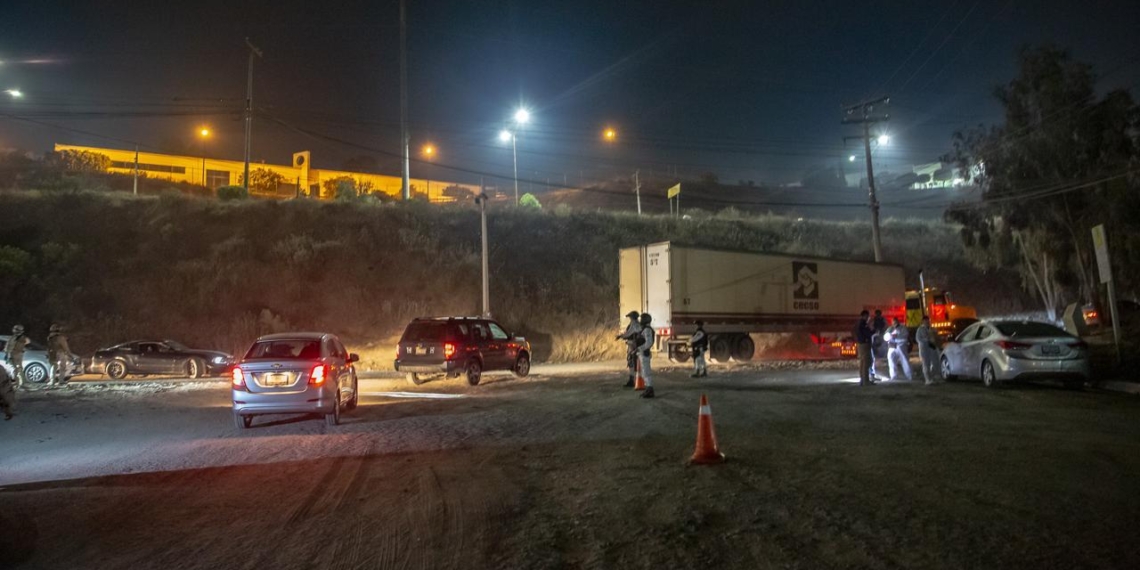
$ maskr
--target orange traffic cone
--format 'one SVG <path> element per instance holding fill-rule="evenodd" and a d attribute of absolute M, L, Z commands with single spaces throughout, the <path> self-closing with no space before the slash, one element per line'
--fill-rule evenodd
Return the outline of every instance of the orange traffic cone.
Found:
<path fill-rule="evenodd" d="M 646 386 L 644 379 L 641 373 L 640 358 L 635 361 L 636 375 L 634 390 L 637 391 L 644 390 Z"/>
<path fill-rule="evenodd" d="M 712 464 L 724 462 L 726 457 L 719 450 L 714 430 L 711 412 L 706 396 L 702 394 L 700 402 L 697 439 L 695 452 L 690 460 L 690 464 Z"/>

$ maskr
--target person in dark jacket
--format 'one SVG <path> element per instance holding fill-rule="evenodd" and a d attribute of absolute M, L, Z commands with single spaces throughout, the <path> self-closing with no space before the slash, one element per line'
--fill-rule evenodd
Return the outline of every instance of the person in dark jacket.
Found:
<path fill-rule="evenodd" d="M 853 332 L 857 347 L 857 353 L 860 376 L 860 386 L 867 386 L 873 384 L 874 380 L 873 367 L 872 342 L 874 331 L 869 321 L 869 312 L 865 310 L 860 313 L 860 318 Z"/>
<path fill-rule="evenodd" d="M 690 376 L 694 378 L 703 377 L 707 377 L 707 365 L 705 357 L 709 346 L 709 339 L 703 328 L 703 321 L 696 321 L 697 330 L 690 339 L 690 344 L 694 362 L 694 373 Z"/>
<path fill-rule="evenodd" d="M 632 389 L 635 385 L 635 377 L 637 372 L 638 358 L 637 347 L 641 333 L 642 327 L 639 321 L 640 313 L 637 311 L 631 311 L 625 316 L 630 320 L 625 331 L 621 334 L 617 336 L 617 340 L 625 340 L 627 344 L 627 366 L 629 373 L 627 382 L 623 387 Z"/>

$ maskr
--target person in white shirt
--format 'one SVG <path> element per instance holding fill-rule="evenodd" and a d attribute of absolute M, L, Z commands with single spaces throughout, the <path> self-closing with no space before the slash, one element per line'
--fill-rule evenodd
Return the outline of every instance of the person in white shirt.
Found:
<path fill-rule="evenodd" d="M 900 366 L 908 381 L 912 379 L 912 372 L 908 362 L 909 338 L 909 333 L 899 318 L 895 318 L 893 326 L 888 329 L 884 338 L 888 345 L 888 363 L 890 379 L 894 380 L 899 378 L 897 372 Z"/>

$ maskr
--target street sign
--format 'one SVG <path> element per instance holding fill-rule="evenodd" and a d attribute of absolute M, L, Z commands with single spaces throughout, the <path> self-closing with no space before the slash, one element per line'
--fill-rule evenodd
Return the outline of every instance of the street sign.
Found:
<path fill-rule="evenodd" d="M 1101 283 L 1105 284 L 1110 282 L 1112 278 L 1112 273 L 1104 225 L 1102 224 L 1092 228 L 1092 234 L 1096 259 Z"/>
<path fill-rule="evenodd" d="M 668 189 L 667 194 L 667 199 L 671 199 L 680 194 L 681 190 L 681 186 L 679 183 L 674 186 Z"/>

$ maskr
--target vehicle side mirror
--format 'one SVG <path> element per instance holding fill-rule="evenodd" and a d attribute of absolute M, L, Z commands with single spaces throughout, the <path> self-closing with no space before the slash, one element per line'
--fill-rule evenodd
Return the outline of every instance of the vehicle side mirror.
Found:
<path fill-rule="evenodd" d="M 348 363 L 354 363 L 359 361 L 360 359 L 358 354 L 354 353 L 350 353 L 347 360 Z"/>

